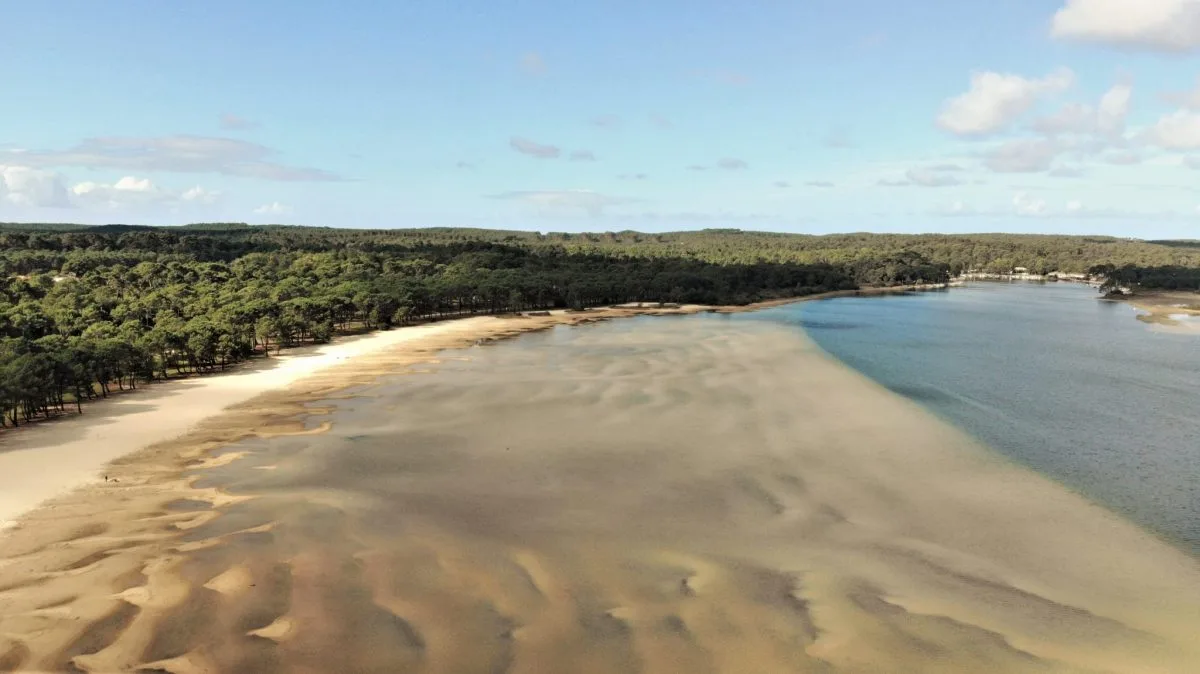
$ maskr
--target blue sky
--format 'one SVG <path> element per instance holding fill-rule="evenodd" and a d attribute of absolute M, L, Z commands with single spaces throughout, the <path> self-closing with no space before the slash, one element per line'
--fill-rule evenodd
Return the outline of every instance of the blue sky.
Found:
<path fill-rule="evenodd" d="M 630 1 L 468 0 L 420 3 L 75 1 L 6 4 L 0 27 L 0 56 L 7 65 L 0 111 L 0 220 L 175 224 L 200 221 L 272 222 L 357 227 L 476 226 L 562 231 L 726 227 L 788 231 L 1038 231 L 1200 239 L 1200 0 L 909 0 Z"/>

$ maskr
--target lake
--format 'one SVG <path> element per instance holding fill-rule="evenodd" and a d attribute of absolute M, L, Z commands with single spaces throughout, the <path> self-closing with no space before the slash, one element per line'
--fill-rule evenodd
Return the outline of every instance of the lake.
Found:
<path fill-rule="evenodd" d="M 976 283 L 946 291 L 872 297 L 852 297 L 792 305 L 740 317 L 745 320 L 770 321 L 801 327 L 829 353 L 892 390 L 919 403 L 999 451 L 1158 532 L 1192 552 L 1200 553 L 1200 336 L 1160 332 L 1138 321 L 1129 305 L 1098 300 L 1096 290 L 1076 284 Z"/>

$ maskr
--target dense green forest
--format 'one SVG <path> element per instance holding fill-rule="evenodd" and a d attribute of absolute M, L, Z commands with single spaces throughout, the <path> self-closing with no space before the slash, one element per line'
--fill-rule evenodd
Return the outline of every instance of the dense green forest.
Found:
<path fill-rule="evenodd" d="M 1166 266 L 1142 267 L 1134 265 L 1123 265 L 1119 267 L 1109 264 L 1091 267 L 1090 273 L 1106 278 L 1101 290 L 1109 290 L 1121 287 L 1152 290 L 1183 290 L 1200 291 L 1200 268 L 1174 265 Z"/>
<path fill-rule="evenodd" d="M 718 230 L 657 234 L 629 232 L 577 234 L 460 229 L 365 230 L 224 224 L 177 227 L 46 225 L 0 225 L 0 424 L 17 425 L 152 379 L 216 370 L 285 345 L 326 341 L 335 334 L 453 316 L 561 307 L 579 308 L 632 301 L 734 304 L 834 290 L 943 281 L 964 270 L 1005 271 L 1021 265 L 1035 272 L 1084 271 L 1102 264 L 1108 269 L 1200 268 L 1200 243 L 1179 241 L 1157 243 L 1099 237 L 987 235 L 955 236 L 858 234 L 811 236 Z"/>

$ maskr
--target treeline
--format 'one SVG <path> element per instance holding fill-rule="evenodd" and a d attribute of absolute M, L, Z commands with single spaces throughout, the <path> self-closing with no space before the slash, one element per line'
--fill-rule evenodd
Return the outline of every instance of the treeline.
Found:
<path fill-rule="evenodd" d="M 557 308 L 580 308 L 634 301 L 728 304 L 854 288 L 864 283 L 887 285 L 946 281 L 949 270 L 912 253 L 847 266 L 766 262 L 717 264 L 685 256 L 671 258 L 570 252 L 560 248 L 473 241 L 431 243 L 415 240 L 378 251 L 374 245 L 344 245 L 335 230 L 318 252 L 321 230 L 291 230 L 297 238 L 293 246 L 277 233 L 232 243 L 227 238 L 158 232 L 5 233 L 9 245 L 0 256 L 10 266 L 0 288 L 0 423 L 15 426 L 151 380 L 212 371 L 283 346 L 327 341 L 336 333 L 384 328 L 416 321 L 474 314 Z M 241 252 L 247 242 L 252 247 L 276 247 L 269 252 Z"/>
<path fill-rule="evenodd" d="M 1106 278 L 1101 290 L 1106 291 L 1121 287 L 1157 290 L 1181 290 L 1200 291 L 1200 268 L 1176 266 L 1141 267 L 1133 265 L 1125 265 L 1118 267 L 1111 265 L 1096 265 L 1089 272 Z"/>
<path fill-rule="evenodd" d="M 1083 272 L 1096 265 L 1155 267 L 1200 267 L 1200 243 L 1189 241 L 1145 241 L 1108 237 L 994 234 L 956 235 L 845 234 L 817 236 L 716 229 L 691 232 L 650 234 L 627 231 L 577 234 L 442 228 L 398 230 L 360 230 L 276 226 L 254 227 L 239 223 L 212 223 L 169 228 L 116 225 L 97 227 L 58 225 L 0 225 L 0 274 L 28 274 L 58 270 L 76 274 L 91 267 L 175 259 L 229 263 L 249 253 L 347 251 L 401 255 L 415 247 L 480 243 L 494 243 L 526 249 L 618 257 L 692 259 L 720 265 L 770 263 L 849 265 L 870 264 L 915 253 L 931 264 L 945 264 L 953 275 L 966 271 L 1005 272 L 1022 266 L 1034 273 Z"/>
<path fill-rule="evenodd" d="M 792 235 L 719 230 L 656 234 L 629 232 L 575 234 L 467 229 L 359 230 L 210 223 L 180 227 L 36 225 L 0 225 L 0 425 L 18 425 L 151 380 L 216 370 L 284 346 L 328 341 L 333 335 L 461 315 L 614 304 L 632 301 L 731 304 L 860 287 L 942 282 L 964 270 L 1006 271 L 1021 265 L 1034 272 L 1083 271 L 1100 264 L 1116 269 L 1176 269 L 1176 288 L 1189 270 L 1200 268 L 1200 245 L 1177 241 L 1156 243 L 1100 237 L 998 235 Z M 1148 273 L 1139 283 L 1159 283 Z"/>

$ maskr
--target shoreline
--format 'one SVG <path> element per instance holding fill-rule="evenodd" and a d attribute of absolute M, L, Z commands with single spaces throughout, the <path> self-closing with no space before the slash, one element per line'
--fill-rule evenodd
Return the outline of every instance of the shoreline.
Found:
<path fill-rule="evenodd" d="M 481 340 L 493 341 L 551 327 L 642 315 L 688 315 L 698 313 L 743 313 L 796 303 L 852 296 L 870 296 L 944 289 L 952 284 L 922 284 L 837 291 L 763 301 L 745 305 L 660 305 L 656 303 L 636 303 L 574 311 L 563 310 L 463 317 L 339 338 L 326 344 L 289 348 L 279 354 L 239 364 L 228 371 L 152 383 L 85 405 L 85 412 L 37 422 L 0 433 L 0 539 L 24 515 L 71 490 L 104 480 L 111 464 L 163 443 L 174 443 L 202 424 L 258 397 L 276 393 L 309 377 L 320 375 L 352 359 L 406 346 L 433 360 L 428 351 L 464 347 Z M 359 382 L 359 374 L 341 389 Z M 122 480 L 114 469 L 110 478 Z"/>
<path fill-rule="evenodd" d="M 1200 292 L 1178 291 L 1167 291 L 1140 291 L 1131 296 L 1107 298 L 1113 301 L 1125 303 L 1138 311 L 1137 320 L 1153 326 L 1157 329 L 1180 334 L 1200 335 Z"/>
<path fill-rule="evenodd" d="M 767 396 L 766 420 L 800 416 L 812 446 L 783 465 L 770 460 L 758 482 L 746 483 L 735 454 L 716 450 L 693 478 L 702 487 L 720 475 L 734 481 L 735 513 L 768 534 L 756 552 L 762 569 L 724 562 L 739 525 L 716 536 L 706 519 L 725 513 L 720 501 L 679 502 L 680 513 L 697 509 L 699 550 L 682 547 L 689 518 L 666 517 L 666 529 L 630 539 L 651 552 L 632 560 L 660 570 L 630 577 L 641 594 L 656 574 L 686 574 L 678 609 L 700 642 L 712 639 L 718 654 L 742 653 L 771 663 L 769 648 L 741 650 L 726 630 L 706 625 L 696 606 L 738 610 L 729 616 L 755 625 L 780 591 L 777 627 L 810 612 L 821 629 L 808 647 L 795 650 L 826 662 L 859 663 L 843 671 L 1004 671 L 1079 671 L 1111 666 L 1122 671 L 1186 672 L 1180 668 L 1129 668 L 1143 656 L 1168 662 L 1149 635 L 1180 638 L 1200 615 L 1178 591 L 1178 579 L 1200 579 L 1200 567 L 1145 532 L 1030 470 L 1018 467 L 823 352 L 806 336 L 787 335 L 784 350 L 812 384 Z M 316 401 L 359 397 L 351 388 L 438 361 L 443 352 L 540 330 L 640 315 L 682 315 L 744 308 L 685 306 L 659 309 L 612 308 L 525 318 L 482 317 L 460 334 L 428 335 L 396 349 L 378 349 L 251 400 L 178 438 L 114 462 L 118 482 L 91 484 L 30 513 L 9 537 L 0 562 L 0 669 L 36 664 L 43 670 L 123 671 L 133 666 L 181 673 L 219 671 L 216 645 L 198 647 L 182 634 L 205 633 L 195 618 L 264 603 L 274 564 L 290 568 L 294 582 L 346 587 L 310 553 L 281 557 L 255 547 L 298 528 L 310 515 L 266 494 L 243 496 L 196 484 L 204 472 L 243 458 L 241 448 L 213 452 L 241 439 L 324 434 L 332 422 Z M 576 622 L 553 611 L 572 578 L 552 552 L 522 539 L 513 559 L 528 574 L 503 593 L 498 609 L 525 616 L 516 644 L 534 646 L 539 629 Z M 369 598 L 419 627 L 431 659 L 473 650 L 456 636 L 468 623 L 446 622 L 442 595 L 400 603 L 387 599 L 395 575 L 385 574 Z M 269 613 L 248 632 L 277 650 L 309 657 L 304 642 L 323 621 L 319 600 L 315 615 L 301 604 Z M 398 545 L 429 546 L 467 578 L 503 584 L 491 565 L 501 551 L 485 545 L 478 556 L 466 553 L 471 542 L 421 536 L 420 528 Z M 609 549 L 602 537 L 590 539 L 583 554 L 598 583 L 618 583 L 611 573 L 633 574 L 628 564 L 606 565 L 626 544 Z M 722 352 L 710 362 L 735 364 L 712 373 L 715 392 L 736 381 L 747 391 L 784 383 L 757 379 Z M 662 476 L 616 473 L 622 481 L 600 480 L 596 498 L 623 487 L 635 495 Z M 910 634 L 931 648 L 954 645 L 938 668 L 924 668 L 911 652 Z M 639 611 L 654 607 L 635 603 L 605 613 L 636 633 L 644 629 Z M 359 553 L 339 537 L 329 545 L 369 571 L 386 556 Z M 503 486 L 496 456 L 480 446 L 478 474 Z M 428 573 L 418 556 L 403 555 L 397 572 Z M 740 352 L 752 362 L 778 355 L 752 342 Z M 290 515 L 290 521 L 246 519 L 255 507 Z M 541 596 L 525 614 L 517 597 L 532 584 Z M 986 670 L 963 667 L 973 657 L 997 659 Z M 796 576 L 796 584 L 777 586 L 767 571 Z M 337 494 L 315 491 L 316 504 L 339 503 Z M 683 550 L 688 557 L 659 557 L 660 547 Z M 664 468 L 683 479 L 689 466 L 671 463 Z M 459 585 L 451 574 L 452 588 L 468 597 L 478 588 Z M 831 453 L 826 442 L 844 434 L 848 440 Z M 539 478 L 517 464 L 510 477 Z M 466 572 L 472 558 L 489 562 Z M 622 594 L 618 607 L 637 600 Z"/>
<path fill-rule="evenodd" d="M 84 413 L 26 426 L 0 436 L 0 541 L 6 531 L 18 526 L 20 518 L 75 489 L 106 482 L 121 484 L 124 466 L 134 462 L 132 458 L 163 444 L 183 444 L 190 435 L 218 421 L 227 426 L 241 406 L 257 407 L 266 402 L 256 399 L 280 394 L 295 406 L 301 402 L 288 389 L 313 378 L 320 382 L 313 395 L 327 395 L 362 382 L 372 374 L 354 366 L 358 361 L 390 355 L 389 366 L 433 361 L 438 351 L 512 337 L 526 332 L 636 315 L 683 315 L 734 308 L 688 305 L 677 308 L 619 308 L 591 309 L 581 313 L 551 312 L 549 316 L 474 316 L 398 328 L 338 339 L 324 345 L 287 349 L 280 355 L 248 362 L 226 372 L 156 383 L 88 405 Z M 249 427 L 231 434 L 240 437 L 253 434 Z M 262 419 L 274 428 L 281 423 L 276 419 Z"/>

